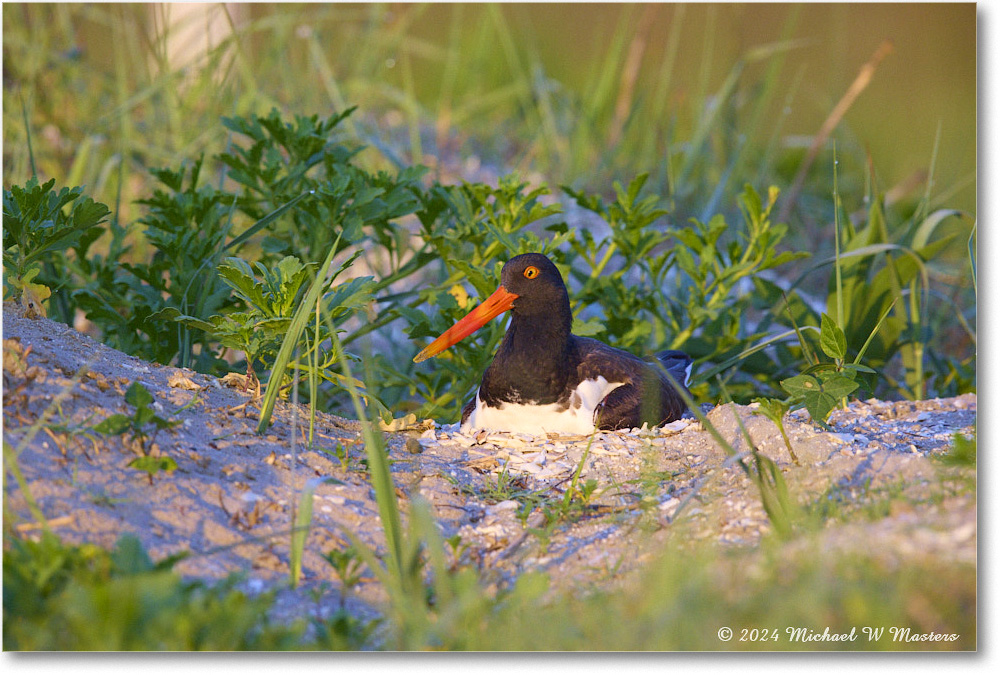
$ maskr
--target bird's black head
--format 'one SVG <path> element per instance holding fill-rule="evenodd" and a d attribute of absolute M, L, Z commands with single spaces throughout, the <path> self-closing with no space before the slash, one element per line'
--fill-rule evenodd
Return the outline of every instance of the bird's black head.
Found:
<path fill-rule="evenodd" d="M 518 297 L 513 301 L 512 312 L 516 315 L 532 316 L 530 315 L 564 313 L 569 316 L 569 300 L 565 284 L 556 266 L 544 255 L 537 253 L 528 253 L 513 257 L 504 266 L 501 273 L 501 286 Z"/>
<path fill-rule="evenodd" d="M 566 287 L 555 265 L 544 255 L 532 253 L 516 256 L 508 261 L 501 270 L 501 286 L 488 298 L 414 357 L 416 363 L 432 357 L 470 335 L 492 319 L 509 310 L 513 313 L 513 319 L 501 347 L 513 345 L 515 333 L 521 340 L 544 345 L 566 345 L 571 328 L 572 318 Z M 521 353 L 531 355 L 534 347 L 520 348 Z"/>

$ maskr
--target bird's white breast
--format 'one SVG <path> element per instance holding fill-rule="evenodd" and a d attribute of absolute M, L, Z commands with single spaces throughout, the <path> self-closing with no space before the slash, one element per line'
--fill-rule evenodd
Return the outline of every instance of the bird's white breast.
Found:
<path fill-rule="evenodd" d="M 624 384 L 620 382 L 610 383 L 602 376 L 582 381 L 571 395 L 567 404 L 503 403 L 495 407 L 489 406 L 481 399 L 477 390 L 475 408 L 461 428 L 465 432 L 475 429 L 485 429 L 536 434 L 555 432 L 578 434 L 589 434 L 595 430 L 594 418 L 596 408 L 611 391 Z"/>

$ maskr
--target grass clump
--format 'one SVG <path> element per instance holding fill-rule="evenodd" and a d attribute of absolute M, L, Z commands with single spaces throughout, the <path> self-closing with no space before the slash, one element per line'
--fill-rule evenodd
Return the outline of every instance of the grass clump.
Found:
<path fill-rule="evenodd" d="M 273 592 L 251 597 L 236 588 L 240 578 L 234 576 L 216 584 L 184 580 L 171 568 L 186 555 L 173 556 L 154 564 L 134 536 L 123 535 L 110 553 L 92 545 L 68 546 L 47 532 L 38 542 L 6 536 L 3 563 L 4 646 L 11 651 L 123 651 L 260 650 L 307 648 L 304 621 L 287 627 L 271 623 L 266 616 L 273 603 Z M 357 647 L 349 635 L 340 635 L 330 646 Z"/>
<path fill-rule="evenodd" d="M 720 650 L 729 651 L 774 650 L 848 650 L 975 649 L 977 639 L 975 618 L 975 568 L 967 565 L 925 561 L 899 567 L 860 554 L 824 552 L 819 545 L 770 543 L 759 553 L 737 553 L 720 556 L 715 549 L 665 553 L 644 564 L 645 572 L 619 592 L 597 591 L 585 594 L 561 593 L 552 602 L 539 602 L 546 588 L 542 579 L 526 579 L 506 599 L 485 630 L 476 630 L 467 647 L 474 650 Z M 832 633 L 850 633 L 856 626 L 856 640 L 795 642 L 785 629 L 800 627 L 821 635 L 828 625 Z M 917 635 L 935 632 L 957 638 L 946 641 L 899 642 L 888 628 L 895 626 Z M 878 639 L 871 639 L 862 631 L 864 626 L 887 628 Z M 734 636 L 728 640 L 720 639 L 720 627 L 731 627 Z"/>

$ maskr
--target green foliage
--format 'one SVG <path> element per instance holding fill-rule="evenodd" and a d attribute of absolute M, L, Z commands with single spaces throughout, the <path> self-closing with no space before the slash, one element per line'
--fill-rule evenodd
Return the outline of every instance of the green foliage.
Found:
<path fill-rule="evenodd" d="M 961 307 L 951 302 L 937 302 L 940 292 L 932 287 L 933 267 L 959 233 L 953 230 L 931 241 L 935 234 L 948 219 L 964 219 L 968 214 L 952 209 L 930 210 L 927 198 L 904 221 L 892 224 L 884 204 L 884 196 L 871 186 L 866 197 L 869 204 L 864 220 L 856 225 L 844 210 L 837 195 L 835 201 L 839 222 L 843 224 L 835 234 L 839 252 L 832 258 L 824 259 L 808 270 L 792 285 L 797 287 L 807 274 L 832 264 L 836 272 L 829 277 L 827 305 L 843 335 L 841 360 L 864 353 L 866 362 L 883 376 L 899 394 L 911 399 L 928 396 L 928 387 L 935 383 L 938 395 L 962 393 L 965 388 L 957 385 L 955 377 L 938 377 L 957 367 L 957 359 L 950 355 L 953 345 L 935 342 L 932 326 L 935 322 L 947 322 L 963 328 L 971 341 L 975 343 L 975 334 Z M 890 375 L 890 369 L 903 371 L 900 380 Z M 928 362 L 949 365 L 928 370 Z M 877 185 L 873 174 L 870 185 Z M 898 366 L 891 364 L 895 356 Z"/>
<path fill-rule="evenodd" d="M 241 258 L 229 257 L 218 269 L 219 276 L 247 309 L 223 315 L 210 316 L 207 321 L 174 312 L 164 315 L 191 327 L 204 330 L 223 346 L 244 352 L 252 388 L 257 387 L 255 364 L 272 364 L 288 332 L 295 314 L 301 307 L 307 284 L 316 276 L 318 264 L 304 264 L 296 257 L 286 256 L 271 269 L 259 262 L 252 266 Z M 358 277 L 332 287 L 322 298 L 320 310 L 339 323 L 353 311 L 372 302 L 373 277 Z M 326 329 L 321 325 L 316 335 L 301 334 L 299 342 L 301 351 L 305 352 L 328 340 Z M 309 367 L 320 374 L 329 373 L 330 360 Z M 350 266 L 359 255 L 360 250 L 341 264 L 338 274 Z M 336 381 L 336 375 L 328 374 L 327 378 Z"/>
<path fill-rule="evenodd" d="M 294 124 L 283 122 L 276 109 L 267 116 L 223 118 L 223 124 L 233 132 L 246 137 L 251 145 L 218 155 L 219 161 L 228 168 L 228 175 L 241 189 L 237 202 L 241 211 L 257 219 L 304 193 L 310 195 L 288 218 L 280 220 L 261 242 L 265 258 L 293 256 L 318 263 L 338 238 L 345 244 L 354 244 L 368 237 L 397 261 L 407 247 L 394 221 L 412 213 L 419 207 L 418 182 L 426 169 L 413 167 L 392 176 L 386 172 L 369 173 L 351 163 L 360 148 L 350 148 L 334 139 L 341 133 L 339 128 L 355 109 L 350 108 L 327 118 L 295 116 Z"/>
<path fill-rule="evenodd" d="M 583 285 L 572 297 L 573 307 L 599 309 L 602 316 L 591 315 L 586 321 L 577 321 L 573 330 L 625 348 L 647 352 L 651 344 L 661 344 L 672 337 L 660 314 L 667 299 L 668 274 L 674 264 L 674 253 L 666 245 L 671 235 L 669 229 L 654 225 L 667 215 L 667 211 L 659 207 L 660 199 L 656 194 L 639 197 L 649 175 L 641 174 L 631 181 L 626 190 L 619 182 L 614 184 L 616 200 L 608 205 L 599 197 L 564 188 L 578 205 L 602 218 L 610 228 L 610 235 L 598 241 L 589 229 L 579 230 L 579 238 L 571 242 L 573 252 L 587 263 L 589 270 L 585 272 L 574 268 L 571 272 Z"/>
<path fill-rule="evenodd" d="M 138 457 L 130 461 L 127 466 L 146 473 L 150 484 L 153 484 L 153 477 L 161 471 L 171 472 L 177 469 L 177 462 L 168 456 L 148 456 Z"/>
<path fill-rule="evenodd" d="M 827 314 L 823 313 L 821 319 L 820 344 L 823 353 L 834 360 L 834 364 L 824 364 L 818 363 L 811 366 L 802 374 L 782 381 L 781 385 L 792 397 L 792 402 L 796 404 L 801 403 L 816 422 L 825 423 L 832 409 L 841 401 L 858 389 L 859 384 L 853 380 L 857 372 L 875 373 L 869 368 L 855 364 L 844 364 L 846 353 L 846 340 L 843 332 Z"/>
<path fill-rule="evenodd" d="M 563 190 L 578 206 L 604 222 L 608 229 L 570 228 L 546 186 L 532 187 L 514 175 L 501 177 L 496 185 L 427 183 L 423 166 L 371 173 L 355 164 L 361 147 L 350 147 L 343 131 L 353 109 L 324 118 L 298 116 L 286 123 L 275 109 L 267 115 L 223 119 L 235 142 L 211 162 L 230 179 L 214 189 L 202 179 L 213 168 L 203 158 L 184 168 L 152 170 L 163 187 L 141 202 L 150 209 L 140 220 L 152 252 L 148 260 L 119 261 L 87 255 L 87 241 L 101 232 L 92 225 L 68 258 L 72 275 L 64 319 L 80 308 L 114 346 L 143 357 L 217 372 L 231 368 L 221 357 L 224 349 L 242 350 L 253 387 L 258 374 L 277 367 L 274 386 L 285 392 L 294 371 L 310 378 L 308 397 L 327 408 L 346 405 L 345 384 L 329 345 L 329 331 L 317 320 L 313 332 L 304 331 L 309 318 L 328 313 L 345 346 L 363 339 L 386 343 L 376 357 L 385 407 L 443 419 L 456 419 L 503 335 L 503 321 L 495 321 L 437 358 L 433 368 L 410 363 L 420 343 L 444 331 L 496 288 L 503 262 L 520 253 L 539 250 L 552 258 L 568 282 L 576 330 L 646 357 L 665 347 L 683 349 L 694 356 L 700 372 L 692 387 L 698 397 L 717 397 L 716 373 L 738 401 L 786 391 L 822 422 L 835 404 L 862 386 L 871 391 L 878 386 L 875 369 L 858 364 L 862 353 L 876 369 L 893 353 L 917 354 L 927 337 L 901 332 L 898 311 L 921 312 L 914 284 L 926 278 L 926 265 L 950 239 L 928 243 L 938 224 L 953 213 L 934 212 L 911 230 L 911 247 L 885 243 L 882 210 L 873 207 L 866 228 L 844 227 L 844 251 L 834 258 L 836 321 L 809 307 L 794 287 L 784 291 L 769 274 L 807 254 L 779 250 L 789 228 L 771 221 L 779 190 L 770 187 L 765 200 L 748 184 L 739 198 L 742 224 L 735 229 L 722 213 L 674 226 L 664 198 L 649 189 L 647 173 L 614 185 L 614 200 L 569 187 Z M 332 286 L 305 303 L 306 280 L 325 277 L 324 257 L 334 264 L 333 279 L 363 261 L 373 272 Z M 950 383 L 965 382 L 967 365 L 945 361 Z M 123 229 L 111 222 L 111 251 L 125 251 Z M 799 347 L 787 341 L 789 322 L 799 337 Z M 887 263 L 876 271 L 871 262 L 884 254 Z M 809 344 L 808 330 L 819 334 L 819 344 Z M 363 309 L 367 320 L 349 321 Z M 814 351 L 833 361 L 819 364 Z M 887 296 L 885 289 L 910 289 Z"/>
<path fill-rule="evenodd" d="M 977 463 L 977 438 L 974 434 L 970 439 L 959 433 L 953 434 L 952 446 L 948 453 L 940 456 L 940 461 L 944 464 L 949 466 L 968 467 L 975 467 Z"/>
<path fill-rule="evenodd" d="M 85 251 L 102 233 L 101 225 L 110 213 L 107 206 L 82 195 L 84 187 L 62 188 L 59 192 L 54 191 L 55 178 L 39 185 L 37 177 L 31 177 L 22 188 L 16 184 L 3 192 L 3 238 L 4 296 L 13 295 L 20 299 L 25 293 L 32 300 L 39 302 L 48 299 L 52 289 L 65 286 L 66 250 L 73 248 Z"/>
<path fill-rule="evenodd" d="M 103 334 L 112 346 L 160 363 L 179 358 L 181 365 L 193 365 L 204 372 L 220 365 L 210 350 L 202 350 L 196 358 L 193 345 L 206 342 L 203 333 L 196 331 L 192 334 L 170 320 L 170 312 L 207 316 L 228 305 L 228 289 L 219 282 L 211 267 L 231 229 L 234 205 L 231 197 L 207 185 L 199 185 L 205 158 L 199 158 L 188 167 L 152 169 L 152 173 L 166 189 L 155 189 L 153 196 L 139 201 L 149 210 L 138 222 L 144 226 L 143 234 L 154 250 L 149 261 L 122 261 L 107 285 L 87 284 L 73 294 L 74 300 L 101 329 Z"/>
<path fill-rule="evenodd" d="M 142 456 L 146 455 L 157 433 L 162 430 L 171 428 L 180 424 L 180 420 L 168 420 L 157 415 L 152 407 L 154 399 L 146 387 L 136 380 L 130 386 L 125 395 L 125 401 L 136 409 L 131 416 L 120 413 L 112 414 L 94 426 L 91 431 L 106 435 L 118 435 L 129 433 L 132 441 L 138 448 Z M 130 466 L 149 472 L 151 481 L 154 474 L 161 469 L 171 470 L 177 466 L 170 459 L 167 466 L 159 465 L 152 457 L 144 461 Z M 151 425 L 153 430 L 150 436 L 147 427 Z M 165 462 L 169 458 L 154 458 Z"/>
<path fill-rule="evenodd" d="M 810 375 L 800 375 L 782 381 L 782 387 L 794 397 L 801 400 L 804 406 L 814 420 L 821 422 L 825 422 L 833 408 L 843 399 L 857 389 L 858 384 L 834 372 L 828 371 L 823 371 L 818 373 L 816 378 Z"/>
<path fill-rule="evenodd" d="M 364 566 L 354 547 L 349 546 L 343 549 L 332 549 L 323 556 L 334 569 L 342 584 L 341 593 L 341 606 L 343 607 L 347 596 L 355 586 L 359 584 L 362 578 Z"/>
<path fill-rule="evenodd" d="M 788 413 L 791 408 L 794 398 L 786 400 L 771 399 L 758 397 L 753 400 L 760 406 L 754 413 L 762 415 L 774 422 L 780 433 L 792 460 L 797 465 L 799 465 L 799 461 L 795 453 L 784 426 L 784 416 Z"/>
<path fill-rule="evenodd" d="M 215 585 L 184 580 L 171 569 L 184 555 L 172 557 L 153 564 L 135 536 L 123 535 L 111 553 L 91 545 L 67 547 L 54 536 L 46 533 L 39 542 L 15 538 L 5 542 L 3 565 L 3 629 L 5 649 L 16 651 L 64 650 L 105 651 L 151 650 L 155 651 L 295 649 L 303 644 L 304 626 L 300 623 L 287 628 L 270 624 L 265 616 L 273 602 L 273 592 L 251 598 L 234 588 L 239 580 L 235 576 Z M 340 637 L 341 649 L 350 644 L 344 635 Z"/>
<path fill-rule="evenodd" d="M 254 264 L 263 279 L 258 282 L 251 266 L 240 258 L 227 258 L 225 263 L 217 267 L 220 277 L 246 305 L 247 310 L 209 317 L 211 327 L 206 330 L 223 346 L 239 350 L 245 353 L 248 374 L 255 380 L 254 365 L 266 356 L 273 358 L 301 297 L 302 285 L 315 273 L 315 265 L 305 266 L 296 257 L 285 257 L 274 269 L 268 269 L 262 262 Z M 186 321 L 197 320 L 192 317 L 185 317 Z"/>

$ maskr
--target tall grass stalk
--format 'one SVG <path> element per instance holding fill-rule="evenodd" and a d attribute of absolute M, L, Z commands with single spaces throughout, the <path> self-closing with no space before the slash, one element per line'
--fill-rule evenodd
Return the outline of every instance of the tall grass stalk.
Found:
<path fill-rule="evenodd" d="M 290 449 L 289 486 L 289 503 L 292 509 L 292 521 L 293 525 L 290 537 L 290 581 L 292 588 L 296 587 L 300 579 L 303 554 L 312 512 L 312 495 L 303 494 L 303 501 L 297 506 L 294 498 L 296 478 L 298 471 L 298 443 L 299 379 L 298 374 L 299 358 L 294 358 L 293 363 L 293 378 L 291 396 L 291 417 L 289 445 Z"/>
<path fill-rule="evenodd" d="M 836 307 L 837 311 L 837 327 L 844 331 L 844 316 L 843 287 L 840 250 L 841 242 L 841 233 L 840 216 L 841 208 L 838 178 L 839 173 L 836 146 L 834 142 L 833 155 L 833 178 L 834 182 L 833 193 L 834 221 L 834 240 L 835 252 L 834 256 L 835 274 Z"/>

